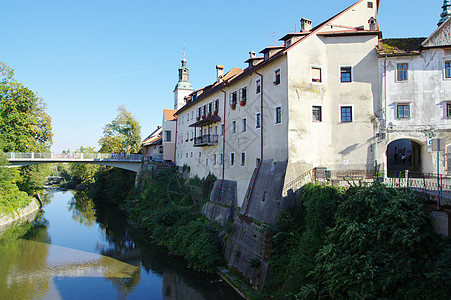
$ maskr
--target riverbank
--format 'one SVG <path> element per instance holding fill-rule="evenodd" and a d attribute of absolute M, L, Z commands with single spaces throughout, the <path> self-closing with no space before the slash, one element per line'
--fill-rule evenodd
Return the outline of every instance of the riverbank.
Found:
<path fill-rule="evenodd" d="M 29 204 L 24 208 L 13 214 L 8 214 L 0 215 L 0 232 L 2 232 L 5 227 L 18 220 L 23 219 L 33 214 L 39 210 L 40 209 L 40 205 L 37 199 L 33 198 L 31 198 L 31 200 Z"/>

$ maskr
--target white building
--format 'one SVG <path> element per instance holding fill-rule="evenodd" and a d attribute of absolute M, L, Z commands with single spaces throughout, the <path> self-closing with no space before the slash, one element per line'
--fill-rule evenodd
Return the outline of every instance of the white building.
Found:
<path fill-rule="evenodd" d="M 446 155 L 451 152 L 450 140 L 451 124 L 451 36 L 450 1 L 445 0 L 439 26 L 436 31 L 427 38 L 383 39 L 378 47 L 381 93 L 381 112 L 384 119 L 381 123 L 381 133 L 379 137 L 379 161 L 383 170 L 390 176 L 399 176 L 399 172 L 407 170 L 411 173 L 437 173 L 437 153 L 431 151 L 430 143 L 432 139 L 440 138 L 442 145 L 448 145 L 445 151 L 440 153 L 439 160 L 440 172 L 449 174 L 451 169 L 446 161 Z"/>
<path fill-rule="evenodd" d="M 323 167 L 338 174 L 357 170 L 363 173 L 374 170 L 374 137 L 378 129 L 378 118 L 374 114 L 373 106 L 379 107 L 379 84 L 376 46 L 380 37 L 377 18 L 379 1 L 366 1 L 362 0 L 312 29 L 311 20 L 301 19 L 301 32 L 290 33 L 282 38 L 283 45 L 264 49 L 260 58 L 251 51 L 246 70 L 234 68 L 223 76 L 223 66 L 217 66 L 217 77 L 214 83 L 192 93 L 185 105 L 177 111 L 178 122 L 177 129 L 176 162 L 178 166 L 189 165 L 192 174 L 204 178 L 209 172 L 221 179 L 237 182 L 237 203 L 239 207 L 248 206 L 251 198 L 278 200 L 291 187 L 290 183 L 300 178 L 305 173 L 317 167 Z M 274 177 L 268 186 L 255 189 L 260 179 Z"/>

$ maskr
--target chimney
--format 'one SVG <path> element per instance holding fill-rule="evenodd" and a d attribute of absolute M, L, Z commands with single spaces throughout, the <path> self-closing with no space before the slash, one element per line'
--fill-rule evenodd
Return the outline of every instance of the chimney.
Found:
<path fill-rule="evenodd" d="M 224 73 L 224 66 L 222 65 L 218 65 L 216 66 L 217 76 L 217 82 L 222 82 L 222 80 Z"/>
<path fill-rule="evenodd" d="M 256 52 L 251 51 L 250 53 L 249 51 L 250 58 L 252 59 L 256 57 Z"/>
<path fill-rule="evenodd" d="M 303 18 L 299 21 L 301 21 L 301 32 L 310 31 L 311 31 L 312 27 L 312 21 L 304 18 Z"/>

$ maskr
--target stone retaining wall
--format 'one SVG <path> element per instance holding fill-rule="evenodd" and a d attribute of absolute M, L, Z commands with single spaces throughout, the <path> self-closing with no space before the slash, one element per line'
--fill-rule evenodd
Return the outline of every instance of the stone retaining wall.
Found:
<path fill-rule="evenodd" d="M 33 197 L 29 205 L 23 209 L 17 214 L 14 214 L 14 216 L 8 215 L 1 215 L 0 218 L 0 233 L 2 230 L 2 228 L 6 226 L 19 219 L 23 218 L 36 212 L 40 207 L 38 201 L 34 198 Z"/>

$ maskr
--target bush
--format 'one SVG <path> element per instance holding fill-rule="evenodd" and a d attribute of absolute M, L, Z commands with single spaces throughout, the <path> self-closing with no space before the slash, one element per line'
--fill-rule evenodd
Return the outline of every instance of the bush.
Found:
<path fill-rule="evenodd" d="M 412 299 L 451 299 L 451 243 L 449 238 L 442 238 L 432 232 L 430 221 L 421 201 L 411 191 L 387 188 L 381 184 L 377 183 L 370 187 L 352 187 L 345 191 L 329 186 L 307 185 L 303 190 L 301 198 L 294 206 L 280 214 L 278 222 L 274 229 L 271 264 L 273 268 L 273 277 L 265 287 L 265 295 L 261 297 L 280 299 Z"/>

